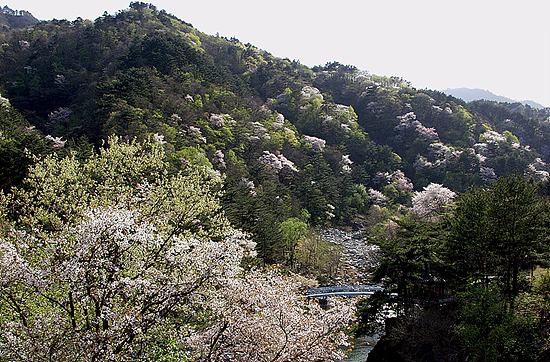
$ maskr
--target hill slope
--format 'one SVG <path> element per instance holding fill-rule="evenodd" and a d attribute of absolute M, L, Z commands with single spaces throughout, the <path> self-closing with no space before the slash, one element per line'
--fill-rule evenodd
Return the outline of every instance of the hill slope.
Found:
<path fill-rule="evenodd" d="M 278 58 L 249 44 L 243 44 L 237 40 L 207 35 L 165 11 L 144 3 L 133 3 L 129 9 L 91 21 L 51 21 L 38 23 L 32 30 L 13 30 L 1 36 L 0 63 L 1 92 L 13 106 L 6 114 L 18 112 L 36 129 L 27 132 L 23 125 L 5 128 L 4 138 L 14 139 L 29 132 L 36 132 L 51 152 L 67 149 L 88 150 L 90 143 L 98 145 L 110 134 L 139 139 L 151 137 L 164 144 L 174 170 L 184 169 L 190 164 L 204 165 L 226 174 L 224 210 L 233 223 L 256 236 L 261 256 L 268 261 L 284 260 L 284 247 L 278 241 L 281 222 L 295 217 L 313 225 L 350 224 L 358 214 L 367 214 L 381 194 L 388 209 L 409 204 L 413 192 L 435 181 L 459 192 L 518 170 L 540 180 L 547 178 L 550 150 L 546 141 L 550 135 L 547 110 L 539 110 L 519 104 L 499 104 L 495 102 L 466 102 L 437 91 L 418 90 L 402 79 L 381 77 L 338 63 L 309 68 L 297 62 Z M 12 185 L 21 175 L 14 175 L 2 185 Z M 23 146 L 8 152 L 22 152 Z"/>
<path fill-rule="evenodd" d="M 10 9 L 8 6 L 3 6 L 5 7 L 0 8 L 0 31 L 7 31 L 11 29 L 16 29 L 25 28 L 34 25 L 39 22 L 30 12 L 26 11 L 19 11 Z"/>

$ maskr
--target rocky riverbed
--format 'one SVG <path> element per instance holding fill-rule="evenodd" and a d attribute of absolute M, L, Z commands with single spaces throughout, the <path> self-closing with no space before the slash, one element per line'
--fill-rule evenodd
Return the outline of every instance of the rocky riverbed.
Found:
<path fill-rule="evenodd" d="M 342 248 L 343 254 L 342 266 L 338 275 L 335 279 L 338 284 L 346 285 L 353 284 L 364 284 L 368 280 L 369 274 L 369 270 L 377 264 L 376 255 L 380 249 L 377 246 L 370 244 L 365 240 L 361 231 L 347 231 L 335 228 L 320 230 L 319 237 L 326 241 L 339 245 Z"/>

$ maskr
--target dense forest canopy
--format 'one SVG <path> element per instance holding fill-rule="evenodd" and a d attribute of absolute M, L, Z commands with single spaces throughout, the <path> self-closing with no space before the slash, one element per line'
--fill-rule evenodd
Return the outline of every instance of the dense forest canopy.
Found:
<path fill-rule="evenodd" d="M 458 316 L 437 316 L 470 334 L 451 334 L 481 360 L 490 360 L 476 341 L 474 314 L 468 301 L 483 301 L 500 313 L 502 328 L 523 323 L 526 295 L 537 300 L 532 311 L 544 310 L 545 283 L 532 295 L 526 273 L 546 264 L 547 207 L 550 148 L 550 111 L 517 103 L 467 102 L 437 91 L 416 89 L 412 83 L 397 77 L 383 77 L 336 62 L 310 68 L 235 39 L 208 35 L 152 4 L 133 2 L 128 9 L 94 19 L 36 21 L 30 13 L 3 8 L 0 19 L 0 210 L 3 244 L 1 258 L 14 258 L 28 278 L 18 284 L 6 268 L 0 271 L 10 281 L 0 285 L 13 300 L 2 305 L 18 318 L 3 317 L 14 336 L 22 325 L 28 330 L 21 340 L 0 340 L 14 350 L 36 343 L 40 318 L 60 314 L 69 347 L 55 358 L 72 358 L 78 338 L 89 338 L 91 353 L 102 359 L 101 348 L 111 351 L 112 359 L 137 353 L 145 359 L 193 342 L 209 348 L 184 352 L 209 360 L 223 360 L 223 351 L 242 347 L 233 340 L 241 323 L 260 324 L 272 318 L 244 320 L 237 317 L 239 307 L 250 311 L 258 296 L 252 293 L 237 302 L 233 294 L 257 286 L 262 278 L 274 283 L 264 286 L 266 295 L 279 288 L 287 290 L 289 299 L 313 313 L 300 316 L 300 324 L 317 323 L 322 333 L 310 335 L 304 326 L 299 338 L 320 338 L 319 350 L 302 351 L 305 361 L 337 356 L 331 346 L 346 344 L 345 338 L 320 322 L 329 317 L 339 328 L 349 316 L 298 303 L 295 281 L 276 270 L 257 270 L 277 264 L 323 283 L 331 283 L 342 254 L 338 248 L 315 237 L 314 228 L 342 226 L 359 228 L 382 252 L 373 277 L 396 292 L 400 299 L 370 299 L 379 306 L 396 304 L 406 328 L 426 320 L 432 313 L 414 311 L 424 281 L 444 280 L 462 308 Z M 103 241 L 118 272 L 111 275 L 121 287 L 101 295 L 100 279 L 86 280 L 94 285 L 75 285 L 74 277 L 59 271 L 68 264 L 99 277 L 89 245 L 75 242 L 81 234 L 94 241 L 97 221 L 114 237 Z M 171 293 L 137 297 L 140 289 L 126 279 L 139 276 L 146 283 L 154 283 L 148 269 L 159 259 L 165 263 L 158 269 Z M 192 240 L 206 248 L 203 256 L 237 253 L 237 258 L 213 267 L 180 244 Z M 179 247 L 205 281 L 183 279 L 172 257 Z M 75 306 L 71 289 L 116 306 L 110 320 L 88 299 Z M 255 357 L 231 355 L 244 361 L 264 354 L 280 358 L 266 340 L 256 344 Z M 51 278 L 61 278 L 64 282 L 49 288 L 46 277 L 33 284 L 44 263 L 51 264 Z M 163 318 L 123 322 L 135 307 Z M 372 309 L 367 304 L 360 314 L 361 330 L 368 330 Z M 543 338 L 544 317 L 539 327 L 522 324 L 533 338 Z M 495 344 L 493 352 L 502 356 L 538 354 L 540 350 L 502 352 Z M 40 257 L 27 250 L 29 243 L 45 246 L 48 252 Z M 211 294 L 213 304 L 201 310 L 195 299 Z M 527 342 L 515 335 L 509 338 L 528 350 Z M 35 305 L 20 303 L 30 296 L 39 296 Z M 153 339 L 160 346 L 158 351 L 144 347 Z M 510 209 L 516 210 L 519 219 L 507 219 Z M 219 319 L 225 312 L 237 319 Z M 69 252 L 60 240 L 77 249 Z M 222 269 L 211 276 L 209 267 Z M 172 334 L 186 330 L 186 338 Z M 46 352 L 35 348 L 32 357 Z M 129 261 L 144 267 L 134 270 Z M 139 249 L 140 257 L 127 252 Z M 163 239 L 167 248 L 154 243 Z"/>

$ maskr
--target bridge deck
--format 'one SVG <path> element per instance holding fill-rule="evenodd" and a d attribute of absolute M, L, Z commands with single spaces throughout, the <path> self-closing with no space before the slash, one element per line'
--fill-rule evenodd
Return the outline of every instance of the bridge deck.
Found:
<path fill-rule="evenodd" d="M 317 298 L 321 298 L 343 296 L 369 296 L 373 294 L 377 291 L 384 291 L 385 288 L 375 285 L 365 285 L 361 286 L 357 285 L 353 285 L 349 286 L 336 286 L 315 288 L 309 289 L 306 295 L 308 297 Z"/>

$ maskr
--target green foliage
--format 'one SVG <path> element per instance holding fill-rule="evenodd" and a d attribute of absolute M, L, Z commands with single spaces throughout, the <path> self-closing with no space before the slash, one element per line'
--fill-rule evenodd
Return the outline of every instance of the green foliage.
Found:
<path fill-rule="evenodd" d="M 449 265 L 454 265 L 459 275 L 470 280 L 483 280 L 492 275 L 501 275 L 502 288 L 503 294 L 508 296 L 509 302 L 513 304 L 513 298 L 520 292 L 521 272 L 532 267 L 533 263 L 542 261 L 540 255 L 549 251 L 546 245 L 548 208 L 547 203 L 536 196 L 536 187 L 520 176 L 516 175 L 506 178 L 500 178 L 486 190 L 478 188 L 460 196 L 453 217 L 449 219 L 451 231 L 448 247 L 449 253 L 448 257 Z"/>
<path fill-rule="evenodd" d="M 0 96 L 0 190 L 8 191 L 11 187 L 19 184 L 25 176 L 28 168 L 33 163 L 32 154 L 45 154 L 54 151 L 47 143 L 39 132 L 29 125 L 19 113 L 8 104 L 2 104 Z"/>
<path fill-rule="evenodd" d="M 441 254 L 443 243 L 441 238 L 442 232 L 442 223 L 436 224 L 418 218 L 413 215 L 401 218 L 395 217 L 389 221 L 373 241 L 374 244 L 379 246 L 381 250 L 379 261 L 380 265 L 374 270 L 373 282 L 382 282 L 391 290 L 397 293 L 398 307 L 396 312 L 407 314 L 412 304 L 411 289 L 415 283 L 435 284 L 440 277 Z"/>
<path fill-rule="evenodd" d="M 535 343 L 539 337 L 537 329 L 540 321 L 538 308 L 532 308 L 533 304 L 529 300 L 523 299 L 517 299 L 518 309 L 514 311 L 507 309 L 506 302 L 501 298 L 501 294 L 498 290 L 474 286 L 464 293 L 460 295 L 459 302 L 461 309 L 460 323 L 458 327 L 458 332 L 467 350 L 474 361 L 504 361 L 517 360 L 530 361 L 537 360 L 538 349 Z"/>
<path fill-rule="evenodd" d="M 343 254 L 341 247 L 335 244 L 321 239 L 310 231 L 307 235 L 298 242 L 295 249 L 295 257 L 297 264 L 297 268 L 299 272 L 310 277 L 315 278 L 322 284 L 329 283 L 336 274 L 342 262 Z"/>
<path fill-rule="evenodd" d="M 301 240 L 305 238 L 308 230 L 308 226 L 305 222 L 301 221 L 297 218 L 289 218 L 281 223 L 279 227 L 281 237 L 285 246 L 285 250 L 284 254 L 290 266 L 292 267 L 294 263 L 295 255 L 295 250 L 298 244 Z"/>
<path fill-rule="evenodd" d="M 55 155 L 47 156 L 31 168 L 24 184 L 5 196 L 3 202 L 9 206 L 9 212 L 6 216 L 20 227 L 25 228 L 38 227 L 45 232 L 58 232 L 63 226 L 75 224 L 81 220 L 83 211 L 90 207 L 105 207 L 120 204 L 132 205 L 142 192 L 137 186 L 151 183 L 160 186 L 154 194 L 148 196 L 158 198 L 158 202 L 147 211 L 152 213 L 172 207 L 173 219 L 179 221 L 170 227 L 193 229 L 193 220 L 209 219 L 208 227 L 202 227 L 200 233 L 207 233 L 210 227 L 215 228 L 225 224 L 217 215 L 220 211 L 215 198 L 220 180 L 214 174 L 212 178 L 203 170 L 191 167 L 189 176 L 181 174 L 166 180 L 167 165 L 162 145 L 150 142 L 140 143 L 119 143 L 119 138 L 111 137 L 106 147 L 98 154 L 93 154 L 88 160 L 80 161 L 74 156 L 60 158 Z M 184 187 L 185 191 L 172 195 L 174 187 Z M 219 236 L 217 231 L 209 237 Z M 208 216 L 200 210 L 207 210 Z"/>

